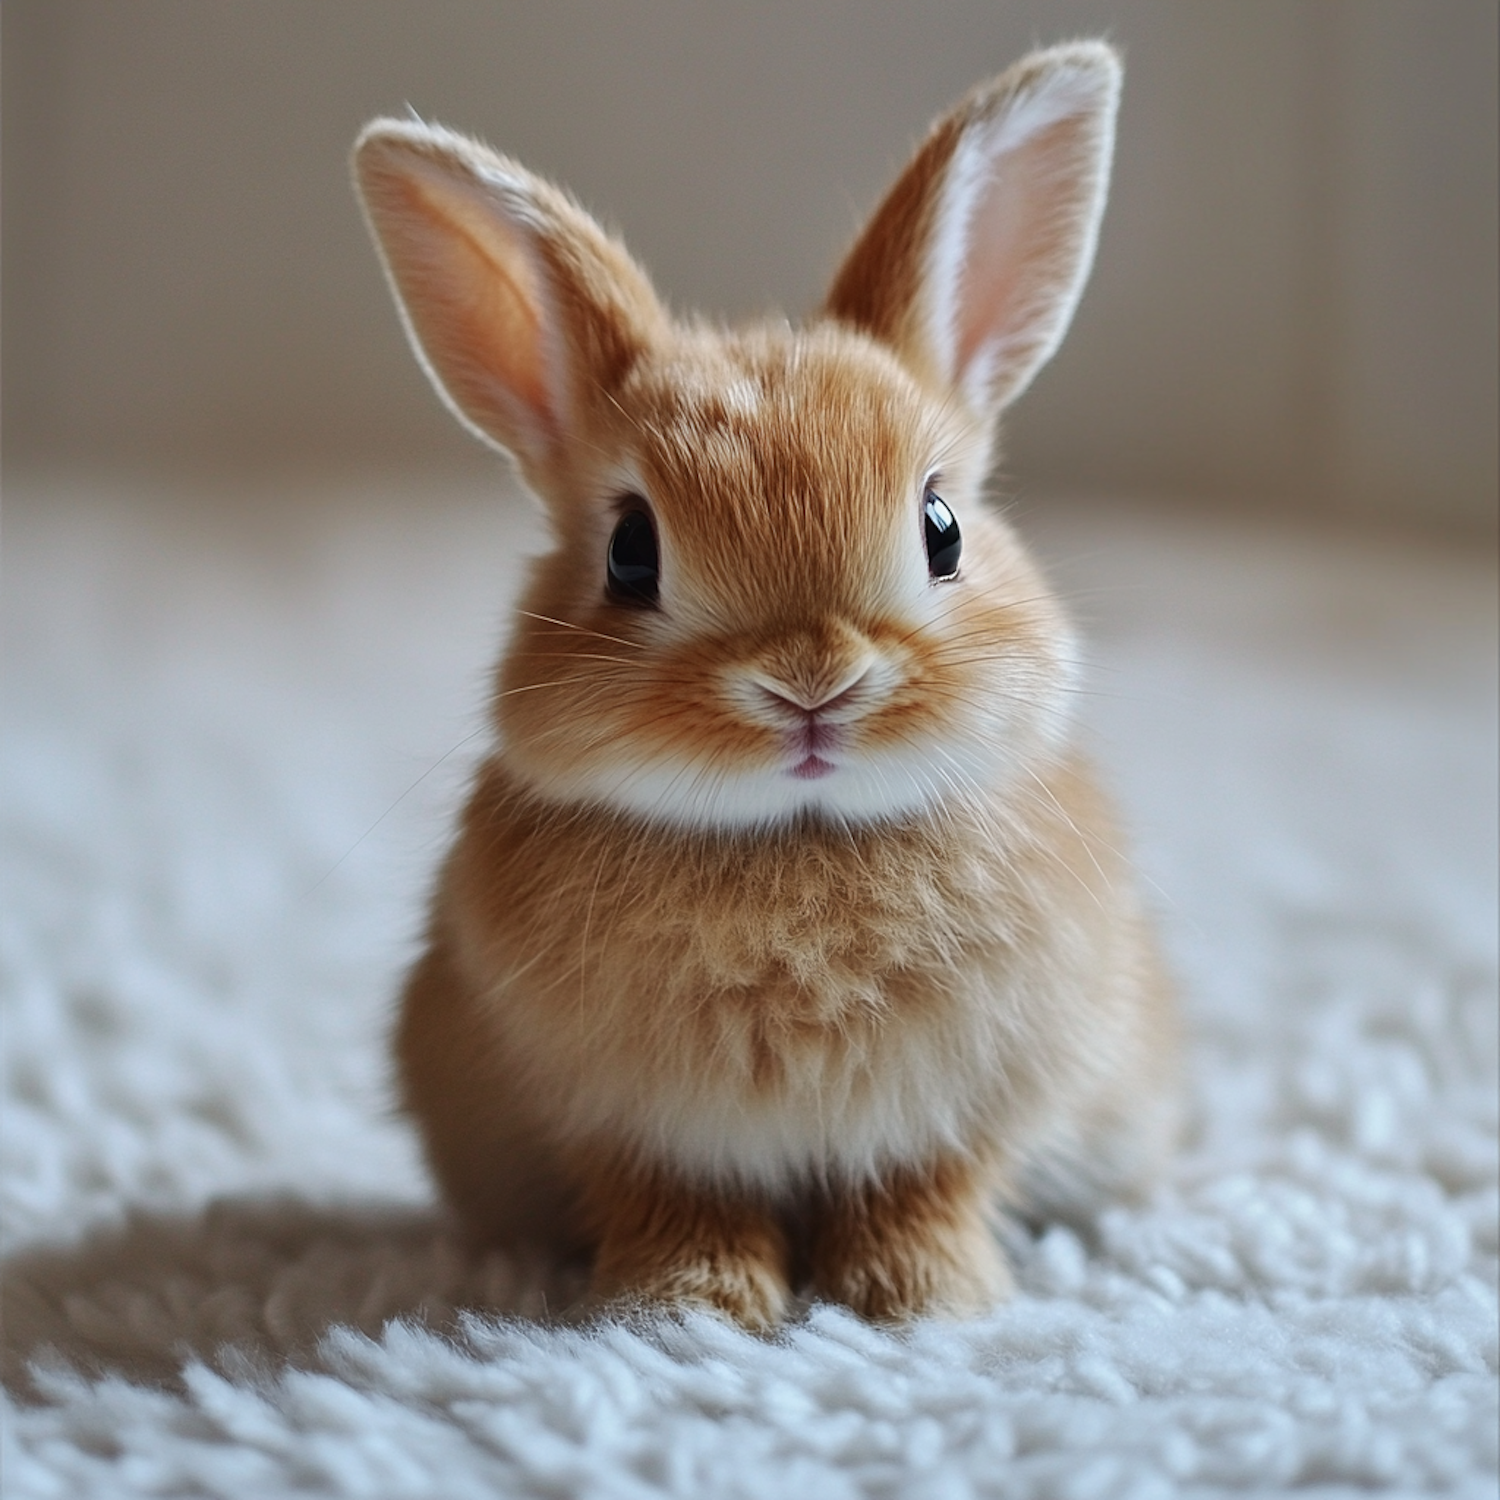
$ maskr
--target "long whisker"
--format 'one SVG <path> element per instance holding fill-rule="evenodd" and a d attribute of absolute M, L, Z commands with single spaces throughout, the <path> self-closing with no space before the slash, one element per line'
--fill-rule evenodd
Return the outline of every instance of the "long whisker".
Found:
<path fill-rule="evenodd" d="M 538 659 L 572 661 L 600 661 L 628 667 L 633 667 L 637 665 L 635 661 L 597 653 L 581 652 L 521 652 L 512 654 L 529 659 Z"/>
<path fill-rule="evenodd" d="M 1087 856 L 1107 888 L 1112 882 L 1093 852 L 1090 837 L 1084 834 L 1051 789 L 1030 767 L 1024 767 L 1026 773 L 1036 785 L 1079 840 Z M 1112 849 L 1100 838 L 1099 844 L 1118 856 L 1119 851 Z"/>
<path fill-rule="evenodd" d="M 408 796 L 455 754 L 473 740 L 489 731 L 489 725 L 484 725 L 463 738 L 430 766 L 406 788 L 325 873 L 302 894 L 304 900 L 317 891 Z"/>
<path fill-rule="evenodd" d="M 578 679 L 572 678 L 564 678 L 550 681 L 526 684 L 500 691 L 493 695 L 496 700 L 518 694 L 550 688 L 558 688 L 578 685 Z"/>
<path fill-rule="evenodd" d="M 642 643 L 614 636 L 567 621 L 523 609 L 516 612 L 523 616 L 571 630 L 590 635 L 638 650 L 645 649 Z"/>

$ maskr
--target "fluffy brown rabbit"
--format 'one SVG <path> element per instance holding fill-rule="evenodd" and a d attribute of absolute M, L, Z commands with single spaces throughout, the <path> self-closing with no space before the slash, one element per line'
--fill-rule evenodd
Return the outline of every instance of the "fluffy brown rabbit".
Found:
<path fill-rule="evenodd" d="M 798 1285 L 880 1320 L 984 1309 L 1006 1294 L 1010 1276 L 990 1222 L 997 1205 L 1035 1214 L 1079 1208 L 1148 1183 L 1171 1142 L 1175 1036 L 1171 999 L 1108 808 L 1075 745 L 1070 713 L 1078 651 L 1065 613 L 1012 532 L 983 501 L 998 411 L 1020 393 L 1062 338 L 1090 265 L 1105 196 L 1121 70 L 1108 46 L 1084 42 L 1033 53 L 938 121 L 843 263 L 823 308 L 800 328 L 776 321 L 731 331 L 672 319 L 629 254 L 563 193 L 474 141 L 421 122 L 375 120 L 355 148 L 357 183 L 417 355 L 459 420 L 510 454 L 550 519 L 551 549 L 532 564 L 493 695 L 497 747 L 481 769 L 433 899 L 426 951 L 408 979 L 395 1043 L 402 1093 L 446 1196 L 477 1238 L 592 1253 L 596 1293 L 718 1308 L 749 1327 L 773 1326 Z"/>

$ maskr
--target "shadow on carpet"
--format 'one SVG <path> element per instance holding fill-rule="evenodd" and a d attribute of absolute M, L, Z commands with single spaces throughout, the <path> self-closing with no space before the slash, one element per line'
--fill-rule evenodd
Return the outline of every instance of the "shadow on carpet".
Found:
<path fill-rule="evenodd" d="M 3 1262 L 0 1303 L 4 1334 L 0 1376 L 13 1397 L 28 1403 L 40 1398 L 31 1370 L 61 1366 L 85 1374 L 180 1390 L 182 1366 L 193 1360 L 238 1371 L 315 1364 L 318 1344 L 335 1325 L 377 1336 L 393 1319 L 445 1333 L 456 1331 L 460 1310 L 555 1322 L 580 1304 L 584 1272 L 511 1255 L 470 1253 L 438 1213 L 376 1203 L 324 1207 L 279 1197 L 218 1199 L 197 1215 L 132 1214 L 124 1224 L 96 1231 L 74 1245 L 28 1248 Z"/>

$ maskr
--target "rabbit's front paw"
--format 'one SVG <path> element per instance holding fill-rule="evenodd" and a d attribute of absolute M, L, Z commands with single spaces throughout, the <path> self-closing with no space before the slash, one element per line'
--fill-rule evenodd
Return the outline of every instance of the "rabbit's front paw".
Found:
<path fill-rule="evenodd" d="M 628 1298 L 675 1307 L 707 1309 L 723 1314 L 751 1332 L 769 1332 L 781 1322 L 790 1295 L 787 1239 L 777 1219 L 761 1205 L 669 1182 L 659 1177 L 634 1175 L 615 1180 L 605 1192 L 597 1183 L 590 1196 L 601 1230 L 593 1281 L 594 1294 L 607 1298 Z"/>
<path fill-rule="evenodd" d="M 818 1296 L 844 1304 L 871 1321 L 902 1323 L 923 1315 L 961 1317 L 981 1314 L 1007 1298 L 1014 1287 L 1009 1267 L 986 1219 L 987 1179 L 967 1163 L 943 1162 L 926 1169 L 903 1169 L 876 1181 L 850 1186 L 830 1194 L 817 1219 L 812 1243 L 813 1287 Z"/>

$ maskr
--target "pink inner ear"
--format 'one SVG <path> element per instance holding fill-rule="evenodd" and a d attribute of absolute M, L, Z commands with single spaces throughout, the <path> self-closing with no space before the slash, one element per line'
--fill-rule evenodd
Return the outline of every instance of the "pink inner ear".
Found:
<path fill-rule="evenodd" d="M 454 366 L 467 365 L 479 389 L 473 393 L 478 400 L 497 383 L 543 427 L 551 428 L 554 415 L 545 374 L 544 339 L 539 311 L 540 290 L 536 272 L 523 248 L 469 223 L 460 203 L 452 219 L 453 236 L 446 248 L 446 290 L 438 292 L 454 306 L 438 335 L 448 346 L 446 353 Z"/>
<path fill-rule="evenodd" d="M 498 216 L 491 205 L 474 200 L 474 190 L 418 166 L 392 175 L 380 184 L 380 215 L 385 243 L 408 316 L 433 372 L 466 418 L 510 447 L 531 447 L 526 438 L 546 440 L 555 434 L 557 415 L 548 376 L 541 279 L 519 231 Z"/>
<path fill-rule="evenodd" d="M 1073 273 L 1079 229 L 1076 169 L 1077 118 L 1064 118 L 1032 134 L 1014 149 L 995 154 L 986 161 L 967 228 L 955 310 L 954 342 L 956 378 L 963 383 L 978 362 L 990 355 L 989 383 L 1003 387 L 1030 374 L 1021 368 L 1044 349 L 1071 310 Z"/>

